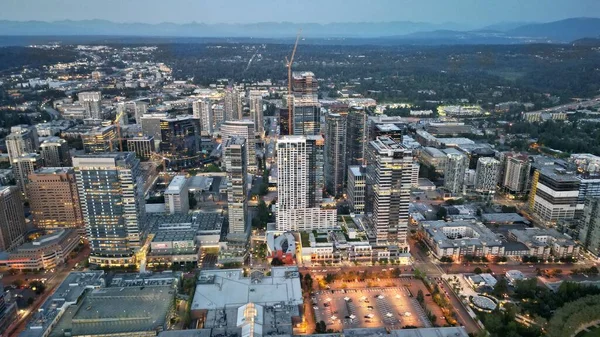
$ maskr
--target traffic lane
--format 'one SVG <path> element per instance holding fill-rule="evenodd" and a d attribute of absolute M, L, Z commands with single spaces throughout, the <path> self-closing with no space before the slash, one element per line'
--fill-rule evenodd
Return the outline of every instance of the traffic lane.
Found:
<path fill-rule="evenodd" d="M 480 329 L 478 325 L 471 317 L 467 311 L 458 297 L 451 290 L 448 286 L 445 281 L 441 281 L 443 282 L 439 283 L 442 289 L 446 294 L 457 314 L 459 323 L 470 333 L 477 333 Z"/>

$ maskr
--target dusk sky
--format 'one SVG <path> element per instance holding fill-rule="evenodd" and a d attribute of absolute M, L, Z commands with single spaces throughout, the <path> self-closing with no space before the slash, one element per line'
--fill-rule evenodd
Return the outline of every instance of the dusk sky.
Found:
<path fill-rule="evenodd" d="M 301 23 L 310 22 L 322 23 L 337 22 L 347 22 L 416 21 L 433 23 L 454 22 L 470 25 L 483 25 L 508 21 L 521 21 L 544 22 L 558 20 L 571 17 L 600 17 L 600 0 L 369 0 L 173 0 L 1 0 L 0 20 L 39 20 L 46 21 L 67 20 L 103 19 L 119 22 L 134 22 L 157 23 L 163 22 L 186 23 L 194 21 L 208 23 L 243 23 L 288 21 Z"/>

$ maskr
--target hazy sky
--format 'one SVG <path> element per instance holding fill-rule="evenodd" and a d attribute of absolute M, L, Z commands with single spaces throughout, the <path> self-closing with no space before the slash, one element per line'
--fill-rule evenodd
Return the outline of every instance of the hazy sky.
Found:
<path fill-rule="evenodd" d="M 62 20 L 103 19 L 120 22 L 141 22 L 152 23 L 167 22 L 186 23 L 191 21 L 210 23 L 245 23 L 273 21 L 310 22 L 326 23 L 330 22 L 383 21 L 402 21 L 406 20 L 436 23 L 451 22 L 470 23 L 479 25 L 495 23 L 503 21 L 551 21 L 571 17 L 589 16 L 600 17 L 600 0 L 0 0 L 0 20 L 38 20 L 49 21 Z"/>

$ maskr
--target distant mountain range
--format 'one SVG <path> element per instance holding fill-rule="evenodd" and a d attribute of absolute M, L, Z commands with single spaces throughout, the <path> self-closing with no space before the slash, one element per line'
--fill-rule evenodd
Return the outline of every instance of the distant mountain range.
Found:
<path fill-rule="evenodd" d="M 450 44 L 551 42 L 567 42 L 587 38 L 600 38 L 600 18 L 572 18 L 559 21 L 543 23 L 506 22 L 480 27 L 476 27 L 452 23 L 435 24 L 405 21 L 376 23 L 361 22 L 353 23 L 338 23 L 324 24 L 308 23 L 302 24 L 285 22 L 277 23 L 272 22 L 249 24 L 215 24 L 193 23 L 180 24 L 170 23 L 151 24 L 141 23 L 117 23 L 103 20 L 67 21 L 46 22 L 40 21 L 12 21 L 0 20 L 0 35 L 5 36 L 118 36 L 208 38 L 244 38 L 277 39 L 294 37 L 301 27 L 303 38 L 328 39 L 363 39 L 370 40 L 380 38 L 388 42 L 409 43 L 446 43 Z"/>

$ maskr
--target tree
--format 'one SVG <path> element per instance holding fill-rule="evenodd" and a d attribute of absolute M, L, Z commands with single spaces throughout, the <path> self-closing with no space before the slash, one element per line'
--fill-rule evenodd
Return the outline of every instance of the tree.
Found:
<path fill-rule="evenodd" d="M 424 300 L 424 295 L 421 289 L 419 289 L 417 294 L 416 298 L 419 303 L 423 304 Z"/>
<path fill-rule="evenodd" d="M 191 192 L 188 192 L 189 206 L 189 207 L 192 211 L 197 205 L 197 201 L 195 197 L 195 194 Z"/>
<path fill-rule="evenodd" d="M 437 212 L 436 215 L 439 220 L 443 220 L 445 219 L 447 215 L 447 211 L 445 207 L 440 207 Z"/>
<path fill-rule="evenodd" d="M 495 285 L 492 294 L 498 297 L 503 297 L 508 291 L 508 282 L 505 278 L 501 278 Z"/>
<path fill-rule="evenodd" d="M 324 279 L 324 281 L 328 284 L 332 283 L 334 282 L 336 278 L 334 274 L 327 273 Z"/>
<path fill-rule="evenodd" d="M 477 274 L 481 274 L 483 272 L 481 268 L 480 267 L 476 267 L 474 270 L 474 273 Z"/>

